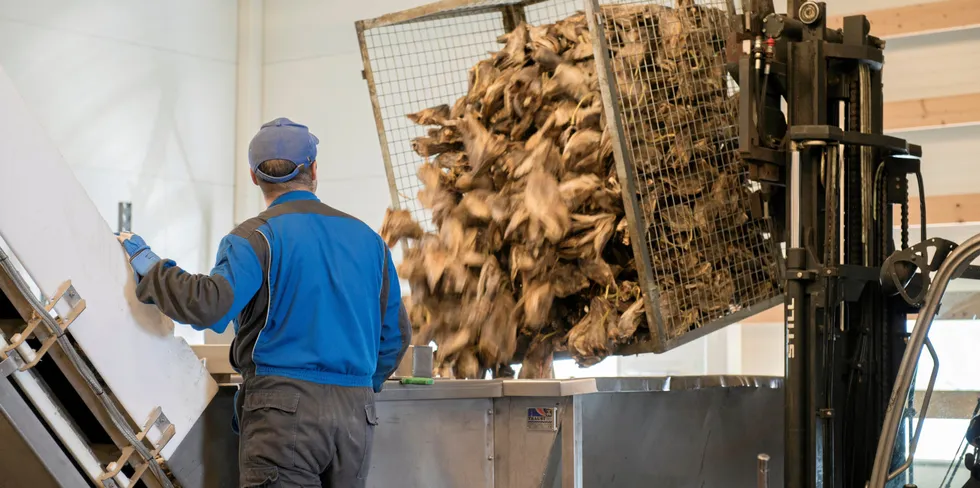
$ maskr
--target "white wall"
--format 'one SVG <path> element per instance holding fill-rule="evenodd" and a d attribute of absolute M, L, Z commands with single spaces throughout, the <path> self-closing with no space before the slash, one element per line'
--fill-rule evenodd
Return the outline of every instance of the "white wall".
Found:
<path fill-rule="evenodd" d="M 325 202 L 358 217 L 377 230 L 391 200 L 367 86 L 361 76 L 362 62 L 353 22 L 427 3 L 419 0 L 374 0 L 362 2 L 333 2 L 314 0 L 265 0 L 264 89 L 263 120 L 284 116 L 308 125 L 321 141 L 318 154 L 319 182 L 318 196 Z"/>
<path fill-rule="evenodd" d="M 116 229 L 118 201 L 133 202 L 133 231 L 141 233 L 159 254 L 173 258 L 190 271 L 209 271 L 219 239 L 232 227 L 237 2 L 222 0 L 125 1 L 41 0 L 34 1 L 0 0 L 0 61 L 55 142 L 111 228 Z"/>

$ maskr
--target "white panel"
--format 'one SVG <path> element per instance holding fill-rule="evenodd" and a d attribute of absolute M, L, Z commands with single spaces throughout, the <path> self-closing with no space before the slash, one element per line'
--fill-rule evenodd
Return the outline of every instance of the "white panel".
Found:
<path fill-rule="evenodd" d="M 252 183 L 250 167 L 246 165 L 249 145 L 254 134 L 262 124 L 263 82 L 263 74 L 264 4 L 263 0 L 239 0 L 236 93 L 235 150 L 234 180 L 235 184 L 234 203 L 234 223 L 241 223 L 260 212 L 265 203 L 261 191 Z"/>
<path fill-rule="evenodd" d="M 980 391 L 980 375 L 977 375 L 977 365 L 980 361 L 975 354 L 976 345 L 980 343 L 980 322 L 973 320 L 961 321 L 935 321 L 929 331 L 929 337 L 940 359 L 940 364 L 935 389 L 942 391 Z M 919 360 L 919 371 L 916 377 L 916 389 L 926 390 L 933 368 L 933 363 L 928 351 L 924 350 Z M 909 322 L 909 331 L 913 328 L 915 322 Z"/>
<path fill-rule="evenodd" d="M 977 154 L 980 154 L 980 126 L 941 129 L 895 134 L 923 147 L 923 156 L 922 169 L 926 195 L 933 196 L 940 195 L 978 193 Z M 918 193 L 914 180 L 910 180 L 910 191 L 914 194 Z M 976 85 L 980 88 L 980 82 Z"/>
<path fill-rule="evenodd" d="M 742 336 L 740 324 L 733 324 L 711 334 L 705 337 L 706 343 L 706 374 L 713 375 L 731 375 L 742 374 Z"/>
<path fill-rule="evenodd" d="M 373 229 L 379 230 L 386 210 L 391 205 L 387 181 L 384 176 L 370 178 L 339 180 L 320 180 L 318 184 L 317 195 L 325 203 L 363 221 Z"/>
<path fill-rule="evenodd" d="M 707 373 L 706 356 L 706 337 L 679 347 L 663 354 L 645 354 L 634 356 L 621 357 L 619 363 L 621 376 L 691 375 L 702 375 Z"/>
<path fill-rule="evenodd" d="M 133 202 L 133 230 L 144 235 L 158 253 L 171 257 L 191 272 L 208 272 L 219 240 L 232 226 L 234 149 L 236 12 L 234 2 L 126 2 L 108 10 L 104 4 L 87 9 L 76 8 L 81 2 L 57 2 L 60 11 L 49 19 L 44 15 L 51 4 L 23 6 L 0 1 L 0 62 L 63 155 L 105 219 L 115 229 L 118 201 Z M 141 25 L 147 31 L 125 37 L 129 25 L 139 25 L 148 14 L 159 20 Z M 86 28 L 66 28 L 61 22 L 70 15 Z M 201 334 L 182 327 L 195 342 Z M 216 56 L 228 48 L 233 54 L 227 59 Z M 94 25 L 101 26 L 98 35 L 84 29 Z M 170 35 L 161 37 L 154 29 L 169 29 Z M 158 48 L 157 42 L 170 42 L 170 48 Z"/>
<path fill-rule="evenodd" d="M 604 377 L 615 377 L 620 375 L 619 368 L 619 357 L 607 357 L 598 363 L 589 367 L 579 367 L 573 359 L 566 359 L 553 361 L 554 377 L 558 379 L 585 378 Z"/>
<path fill-rule="evenodd" d="M 321 177 L 336 179 L 385 175 L 384 165 L 366 82 L 361 77 L 362 62 L 359 54 L 348 55 L 266 65 L 264 79 L 266 98 L 264 109 L 264 120 L 270 120 L 277 117 L 288 117 L 308 125 L 321 142 L 318 148 L 318 165 Z M 296 72 L 304 73 L 303 77 L 293 76 Z"/>
<path fill-rule="evenodd" d="M 903 100 L 945 96 L 977 92 L 980 88 L 980 58 L 976 55 L 980 50 L 980 28 L 956 32 L 944 33 L 889 40 L 885 51 L 886 61 L 884 73 L 885 86 L 884 90 L 886 100 Z"/>
<path fill-rule="evenodd" d="M 88 37 L 47 31 L 35 27 L 0 21 L 0 61 L 73 167 L 91 167 L 128 171 L 142 171 L 151 176 L 196 180 L 231 185 L 233 160 L 235 97 L 235 66 L 233 62 L 217 62 Z"/>
<path fill-rule="evenodd" d="M 298 60 L 347 53 L 360 53 L 354 27 L 355 21 L 368 19 L 430 3 L 432 0 L 374 0 L 358 2 L 348 2 L 313 0 L 265 0 L 266 28 L 265 63 L 275 63 L 287 60 Z"/>
<path fill-rule="evenodd" d="M 103 215 L 115 215 L 118 200 L 134 200 L 133 216 L 134 228 L 160 255 L 173 259 L 186 269 L 193 272 L 208 272 L 214 264 L 214 257 L 218 241 L 231 230 L 231 203 L 233 191 L 232 186 L 155 178 L 146 178 L 137 182 L 138 174 L 94 169 L 78 169 L 73 172 L 83 186 L 90 189 L 104 188 L 104 191 L 88 191 L 89 196 Z M 111 227 L 115 227 L 115 219 L 108 222 Z M 131 192 L 130 188 L 139 188 L 138 192 Z"/>
<path fill-rule="evenodd" d="M 784 363 L 785 353 L 784 339 L 785 337 L 783 324 L 753 324 L 742 326 L 742 374 L 749 375 L 783 376 L 785 369 Z"/>
<path fill-rule="evenodd" d="M 0 70 L 0 172 L 9 183 L 0 194 L 0 234 L 43 292 L 51 293 L 67 278 L 87 302 L 87 308 L 71 326 L 70 331 L 130 417 L 140 425 L 158 405 L 176 428 L 176 434 L 161 455 L 170 456 L 216 392 L 217 386 L 188 345 L 172 333 L 173 324 L 154 307 L 138 303 L 133 292 L 134 280 L 124 252 L 64 160 L 36 121 L 4 72 Z"/>
<path fill-rule="evenodd" d="M 164 2 L 145 0 L 130 1 L 126 0 L 48 0 L 34 1 L 0 0 L 0 19 L 49 30 L 75 34 L 164 51 L 179 52 L 212 59 L 234 62 L 235 58 L 235 22 L 237 2 L 225 0 L 171 0 Z"/>

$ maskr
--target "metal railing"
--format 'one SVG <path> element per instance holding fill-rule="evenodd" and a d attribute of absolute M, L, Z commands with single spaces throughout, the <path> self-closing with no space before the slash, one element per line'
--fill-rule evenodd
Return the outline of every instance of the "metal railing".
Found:
<path fill-rule="evenodd" d="M 928 341 L 928 333 L 941 305 L 941 302 L 950 282 L 961 275 L 980 254 L 980 234 L 969 239 L 951 252 L 944 263 L 940 266 L 928 291 L 909 340 L 889 402 L 881 435 L 879 440 L 869 488 L 884 488 L 888 480 L 893 479 L 911 464 L 914 458 L 914 449 L 911 449 L 907 461 L 898 469 L 894 471 L 890 470 L 900 423 L 902 422 L 905 402 L 908 396 L 923 347 L 928 347 L 935 361 L 935 353 Z M 923 412 L 928 408 L 929 398 L 923 398 Z M 937 362 L 934 370 L 939 370 Z"/>

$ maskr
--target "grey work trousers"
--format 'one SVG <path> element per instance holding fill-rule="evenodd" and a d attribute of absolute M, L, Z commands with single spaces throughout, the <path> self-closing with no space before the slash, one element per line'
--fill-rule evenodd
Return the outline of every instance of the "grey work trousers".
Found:
<path fill-rule="evenodd" d="M 376 420 L 374 393 L 371 388 L 355 388 L 326 385 L 274 376 L 255 376 L 246 379 L 238 396 L 236 406 L 240 428 L 240 486 L 280 488 L 307 487 L 365 487 Z"/>

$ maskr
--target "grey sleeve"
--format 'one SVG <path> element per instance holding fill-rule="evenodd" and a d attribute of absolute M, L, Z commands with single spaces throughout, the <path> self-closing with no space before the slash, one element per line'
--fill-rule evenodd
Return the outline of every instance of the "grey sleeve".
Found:
<path fill-rule="evenodd" d="M 231 285 L 224 276 L 218 275 L 213 276 L 192 274 L 185 271 L 171 261 L 162 261 L 150 269 L 146 276 L 141 279 L 136 288 L 137 298 L 142 302 L 156 305 L 160 311 L 175 321 L 189 325 L 199 330 L 210 328 L 221 328 L 220 333 L 228 323 L 218 324 L 233 306 L 234 293 Z"/>
<path fill-rule="evenodd" d="M 191 326 L 198 330 L 211 329 L 219 333 L 236 317 L 256 294 L 263 282 L 264 272 L 252 243 L 246 238 L 233 234 L 225 237 L 220 243 L 216 263 L 210 275 L 187 273 L 171 260 L 165 260 L 153 266 L 137 285 L 137 297 L 145 303 L 153 303 L 166 315 L 174 320 Z"/>

